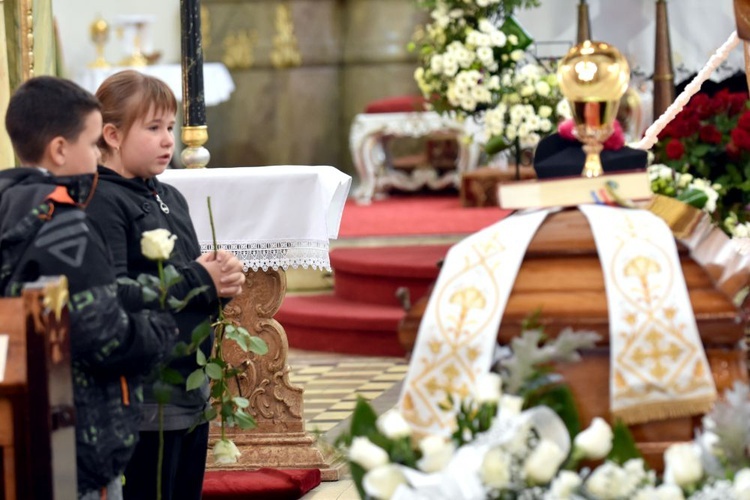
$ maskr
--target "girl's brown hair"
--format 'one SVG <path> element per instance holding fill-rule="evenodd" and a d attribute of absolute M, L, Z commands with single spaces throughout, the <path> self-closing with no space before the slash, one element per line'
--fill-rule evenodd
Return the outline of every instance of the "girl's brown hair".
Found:
<path fill-rule="evenodd" d="M 157 78 L 132 70 L 124 70 L 109 77 L 100 85 L 96 92 L 96 96 L 101 103 L 101 110 L 104 124 L 112 124 L 127 135 L 134 123 L 139 119 L 145 118 L 152 106 L 156 113 L 177 111 L 177 102 L 175 96 L 167 84 Z M 98 144 L 103 155 L 110 153 L 110 148 L 102 136 Z"/>

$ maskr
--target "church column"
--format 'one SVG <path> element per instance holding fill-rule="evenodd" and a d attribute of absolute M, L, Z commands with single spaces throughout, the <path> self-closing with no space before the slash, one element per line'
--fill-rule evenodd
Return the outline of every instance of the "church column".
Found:
<path fill-rule="evenodd" d="M 183 122 L 181 136 L 183 142 L 187 146 L 181 153 L 182 162 L 188 168 L 204 168 L 210 160 L 210 152 L 202 146 L 208 141 L 208 129 L 206 123 L 203 74 L 203 54 L 201 28 L 201 15 L 200 0 L 180 0 L 182 77 L 183 83 L 182 90 Z"/>

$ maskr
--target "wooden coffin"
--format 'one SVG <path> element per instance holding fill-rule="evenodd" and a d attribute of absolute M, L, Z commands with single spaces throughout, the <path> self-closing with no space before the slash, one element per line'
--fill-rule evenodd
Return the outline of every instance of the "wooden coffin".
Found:
<path fill-rule="evenodd" d="M 553 336 L 566 327 L 597 331 L 603 339 L 596 349 L 584 353 L 583 362 L 559 366 L 557 370 L 566 377 L 574 393 L 584 427 L 596 416 L 609 417 L 609 338 L 608 308 L 603 275 L 594 240 L 587 219 L 576 208 L 549 215 L 530 243 L 507 305 L 498 335 L 499 343 L 506 344 L 521 333 L 522 322 L 535 310 L 541 309 L 541 318 L 547 334 Z M 718 390 L 721 394 L 736 381 L 747 381 L 746 353 L 741 343 L 746 325 L 741 321 L 739 311 L 728 297 L 717 288 L 707 272 L 691 258 L 687 250 L 678 244 L 682 267 L 698 326 Z M 654 468 L 661 469 L 663 451 L 670 443 L 691 440 L 700 421 L 700 416 L 673 419 L 630 426 L 631 430 L 646 459 Z M 429 297 L 425 297 L 409 311 L 401 325 L 399 337 L 407 352 L 411 351 L 421 317 Z"/>

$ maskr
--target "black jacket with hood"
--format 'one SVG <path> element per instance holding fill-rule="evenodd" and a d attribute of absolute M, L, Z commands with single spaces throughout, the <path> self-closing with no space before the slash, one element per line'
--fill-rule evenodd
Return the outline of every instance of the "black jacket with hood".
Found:
<path fill-rule="evenodd" d="M 160 228 L 168 230 L 177 237 L 171 257 L 165 264 L 173 264 L 183 279 L 169 290 L 170 295 L 182 300 L 193 288 L 204 287 L 203 292 L 191 299 L 187 306 L 174 315 L 180 332 L 178 340 L 190 343 L 193 329 L 207 320 L 214 320 L 218 312 L 220 301 L 208 271 L 196 261 L 201 252 L 186 200 L 178 190 L 155 179 L 125 178 L 107 167 L 99 166 L 99 186 L 87 208 L 87 213 L 102 229 L 112 253 L 117 276 L 135 279 L 142 273 L 158 275 L 157 263 L 142 256 L 140 242 L 143 232 Z M 183 384 L 169 386 L 169 403 L 164 406 L 164 430 L 178 430 L 190 428 L 201 421 L 208 404 L 209 394 L 208 378 L 201 388 L 186 392 Z M 158 431 L 158 406 L 151 387 L 147 384 L 144 388 L 144 414 L 141 431 Z M 176 370 L 185 378 L 198 368 L 194 354 L 171 360 L 169 367 Z M 121 287 L 120 294 L 128 301 L 138 301 L 138 287 Z M 212 333 L 199 347 L 209 357 L 214 338 Z"/>
<path fill-rule="evenodd" d="M 42 169 L 24 167 L 0 171 L 0 295 L 17 296 L 23 284 L 47 275 L 65 275 L 68 279 L 73 383 L 76 411 L 76 451 L 79 494 L 98 490 L 123 473 L 137 442 L 142 396 L 141 381 L 164 356 L 175 342 L 176 324 L 169 313 L 144 310 L 130 313 L 124 309 L 118 295 L 118 289 L 109 251 L 99 230 L 82 209 L 96 187 L 96 175 L 57 177 Z"/>

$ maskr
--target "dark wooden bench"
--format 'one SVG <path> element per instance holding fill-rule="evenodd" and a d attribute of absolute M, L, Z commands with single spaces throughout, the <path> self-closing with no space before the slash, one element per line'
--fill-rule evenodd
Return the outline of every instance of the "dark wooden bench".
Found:
<path fill-rule="evenodd" d="M 64 500 L 76 498 L 75 434 L 74 428 L 75 418 L 70 361 L 70 337 L 67 303 L 67 280 L 63 277 L 44 278 L 25 287 L 21 297 L 0 299 L 0 334 L 8 335 L 9 343 L 3 380 L 0 384 L 0 490 L 0 500 L 26 499 L 47 499 Z"/>

